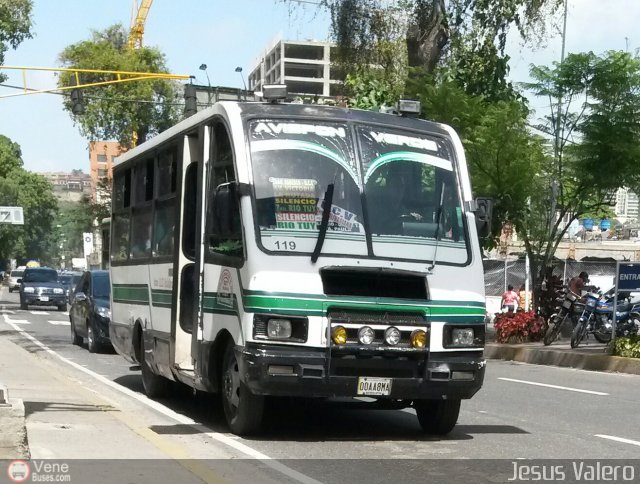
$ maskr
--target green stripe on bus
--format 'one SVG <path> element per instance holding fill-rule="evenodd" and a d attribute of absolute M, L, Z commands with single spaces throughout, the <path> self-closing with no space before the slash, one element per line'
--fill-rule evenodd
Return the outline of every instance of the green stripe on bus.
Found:
<path fill-rule="evenodd" d="M 149 300 L 148 285 L 135 285 L 113 284 L 113 300 L 116 302 L 125 302 L 133 304 L 148 304 Z"/>

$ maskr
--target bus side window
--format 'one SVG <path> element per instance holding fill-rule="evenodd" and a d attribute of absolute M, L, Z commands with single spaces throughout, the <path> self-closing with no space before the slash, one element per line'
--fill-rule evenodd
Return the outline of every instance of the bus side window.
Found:
<path fill-rule="evenodd" d="M 213 126 L 215 141 L 213 145 L 211 154 L 212 166 L 207 223 L 207 232 L 209 240 L 209 251 L 215 254 L 239 258 L 243 256 L 242 226 L 241 221 L 239 200 L 233 182 L 236 181 L 233 152 L 230 139 L 225 127 L 222 123 L 218 123 Z"/>

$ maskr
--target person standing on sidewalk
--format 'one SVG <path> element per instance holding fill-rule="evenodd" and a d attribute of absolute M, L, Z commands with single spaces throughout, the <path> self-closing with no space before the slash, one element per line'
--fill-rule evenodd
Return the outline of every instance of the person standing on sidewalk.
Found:
<path fill-rule="evenodd" d="M 518 304 L 519 300 L 518 294 L 514 291 L 514 287 L 512 285 L 508 285 L 507 291 L 502 295 L 501 306 L 502 309 L 508 312 L 515 312 Z"/>

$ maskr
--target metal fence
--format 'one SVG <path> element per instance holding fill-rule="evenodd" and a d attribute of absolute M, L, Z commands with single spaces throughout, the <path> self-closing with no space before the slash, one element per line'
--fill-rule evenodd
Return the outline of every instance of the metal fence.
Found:
<path fill-rule="evenodd" d="M 485 290 L 487 296 L 501 296 L 506 290 L 508 285 L 512 285 L 517 291 L 521 285 L 525 283 L 525 259 L 516 260 L 484 260 Z M 553 265 L 553 274 L 557 276 L 566 284 L 572 278 L 585 271 L 589 274 L 590 280 L 594 285 L 605 288 L 612 287 L 616 269 L 616 261 L 605 262 L 597 261 L 576 261 L 568 258 L 567 260 L 554 260 Z M 530 273 L 530 285 L 533 281 Z"/>

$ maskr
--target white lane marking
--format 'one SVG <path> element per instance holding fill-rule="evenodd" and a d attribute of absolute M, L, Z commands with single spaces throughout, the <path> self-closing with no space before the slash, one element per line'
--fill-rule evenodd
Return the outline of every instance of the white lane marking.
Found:
<path fill-rule="evenodd" d="M 31 324 L 29 321 L 25 320 L 14 320 L 9 318 L 8 315 L 4 314 L 3 313 L 3 317 L 6 323 L 11 324 Z"/>
<path fill-rule="evenodd" d="M 11 310 L 4 309 L 0 309 L 0 313 L 7 314 L 15 314 L 15 311 Z"/>
<path fill-rule="evenodd" d="M 45 311 L 41 311 L 33 310 L 32 311 L 28 311 L 33 315 L 49 315 L 49 313 Z"/>
<path fill-rule="evenodd" d="M 34 337 L 14 324 L 4 315 L 6 323 L 10 325 L 15 331 L 41 348 L 46 352 L 56 357 L 65 363 L 89 375 L 104 384 L 132 398 L 179 423 L 190 426 L 201 433 L 246 455 L 260 461 L 274 470 L 296 481 L 306 484 L 320 484 L 320 482 L 295 470 L 290 468 L 255 449 L 239 441 L 238 437 L 211 431 L 208 427 L 170 409 L 161 404 L 116 383 L 91 370 L 68 359 L 54 351 Z"/>
<path fill-rule="evenodd" d="M 595 434 L 594 436 L 605 439 L 637 446 L 640 446 L 640 441 L 636 441 L 629 439 L 614 436 L 599 434 Z"/>
<path fill-rule="evenodd" d="M 550 388 L 576 392 L 596 395 L 601 396 L 606 396 L 610 393 L 587 390 L 568 387 L 548 384 L 515 379 L 500 377 L 497 379 L 501 380 L 519 383 Z"/>
<path fill-rule="evenodd" d="M 69 316 L 69 312 L 62 312 L 61 314 L 68 317 Z"/>
<path fill-rule="evenodd" d="M 70 326 L 70 322 L 68 321 L 63 321 L 65 320 L 59 321 L 49 320 L 48 323 L 55 325 Z"/>

